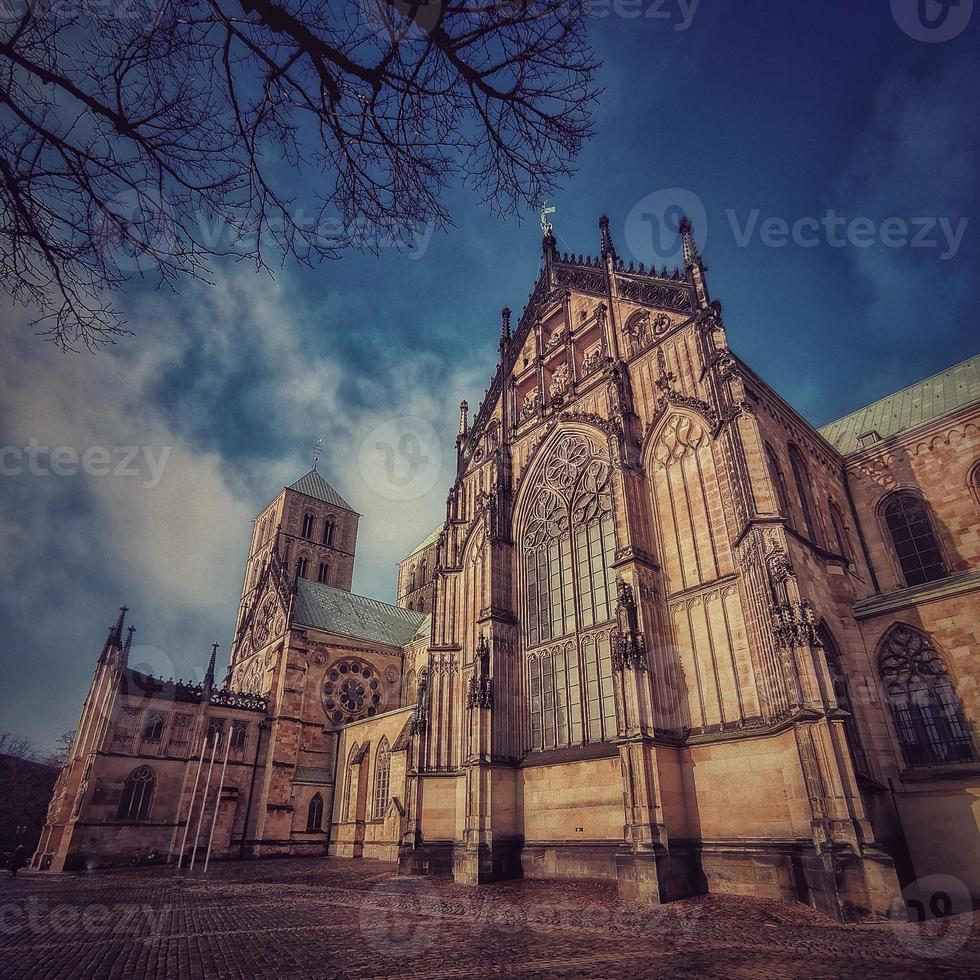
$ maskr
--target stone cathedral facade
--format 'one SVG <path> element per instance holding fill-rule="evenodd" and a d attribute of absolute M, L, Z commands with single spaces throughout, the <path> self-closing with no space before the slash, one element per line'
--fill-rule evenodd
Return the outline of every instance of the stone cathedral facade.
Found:
<path fill-rule="evenodd" d="M 719 302 L 712 300 L 690 226 L 682 223 L 684 268 L 645 270 L 621 262 L 603 218 L 598 258 L 562 255 L 549 231 L 538 278 L 520 319 L 503 310 L 498 369 L 472 420 L 463 404 L 445 521 L 399 565 L 396 606 L 350 593 L 359 516 L 316 469 L 284 489 L 256 519 L 227 675 L 219 684 L 212 663 L 202 686 L 162 681 L 131 669 L 122 615 L 109 632 L 68 764 L 60 777 L 34 866 L 53 870 L 143 856 L 184 862 L 210 846 L 212 858 L 324 853 L 391 860 L 403 874 L 447 874 L 471 884 L 507 877 L 591 877 L 615 880 L 626 898 L 658 902 L 714 890 L 800 899 L 844 920 L 885 914 L 915 877 L 955 874 L 980 898 L 980 777 L 975 730 L 980 710 L 980 357 L 816 430 L 731 352 Z"/>

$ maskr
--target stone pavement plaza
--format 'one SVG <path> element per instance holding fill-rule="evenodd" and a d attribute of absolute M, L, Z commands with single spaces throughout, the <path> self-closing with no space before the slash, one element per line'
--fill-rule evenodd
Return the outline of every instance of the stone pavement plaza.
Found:
<path fill-rule="evenodd" d="M 520 881 L 474 887 L 457 885 L 448 879 L 394 878 L 391 864 L 323 858 L 212 864 L 207 879 L 166 868 L 147 868 L 59 877 L 30 874 L 0 879 L 0 976 L 4 978 L 121 978 L 194 980 L 207 977 L 316 978 L 530 976 L 591 977 L 957 977 L 980 976 L 980 923 L 968 914 L 938 923 L 842 926 L 799 904 L 731 896 L 710 896 L 653 908 L 623 904 L 608 883 Z"/>

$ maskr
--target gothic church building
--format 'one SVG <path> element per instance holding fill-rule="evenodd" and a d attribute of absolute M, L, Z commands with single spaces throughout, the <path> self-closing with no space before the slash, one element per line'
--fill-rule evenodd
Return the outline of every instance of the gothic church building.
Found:
<path fill-rule="evenodd" d="M 976 357 L 817 430 L 733 354 L 688 222 L 682 223 L 684 268 L 636 269 L 620 260 L 603 218 L 598 258 L 560 254 L 549 231 L 537 282 L 516 325 L 503 310 L 499 366 L 473 419 L 463 406 L 445 521 L 399 565 L 396 606 L 351 594 L 358 516 L 316 468 L 282 491 L 256 519 L 227 675 L 217 680 L 214 656 L 201 686 L 157 679 L 130 668 L 124 611 L 108 633 L 67 765 L 59 779 L 33 867 L 55 871 L 146 857 L 182 863 L 222 858 L 325 854 L 390 860 L 402 874 L 446 874 L 473 884 L 511 876 L 616 880 L 623 897 L 653 903 L 713 891 L 799 899 L 845 921 L 883 915 L 900 900 L 902 884 L 933 872 L 956 875 L 980 899 L 980 767 L 975 730 L 980 713 L 980 360 Z"/>

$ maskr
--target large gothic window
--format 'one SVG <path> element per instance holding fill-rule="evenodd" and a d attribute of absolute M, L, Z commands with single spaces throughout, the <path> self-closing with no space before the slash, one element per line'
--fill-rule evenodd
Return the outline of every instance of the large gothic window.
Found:
<path fill-rule="evenodd" d="M 810 541 L 818 543 L 817 527 L 810 497 L 809 478 L 804 460 L 796 446 L 789 445 L 789 457 L 807 535 Z"/>
<path fill-rule="evenodd" d="M 923 500 L 912 492 L 899 492 L 890 497 L 883 510 L 883 515 L 908 587 L 945 577 L 948 573 Z"/>
<path fill-rule="evenodd" d="M 374 791 L 374 819 L 383 820 L 387 808 L 389 797 L 390 773 L 390 750 L 388 740 L 383 738 L 378 750 L 376 762 Z"/>
<path fill-rule="evenodd" d="M 142 766 L 130 773 L 125 782 L 117 813 L 117 819 L 121 820 L 140 821 L 147 820 L 155 786 L 155 778 L 152 770 L 146 766 Z"/>
<path fill-rule="evenodd" d="M 914 766 L 941 765 L 975 761 L 976 756 L 970 729 L 963 715 L 961 704 L 942 657 L 927 635 L 904 624 L 895 624 L 882 641 L 878 661 L 879 671 L 893 715 L 896 730 L 907 764 Z"/>
<path fill-rule="evenodd" d="M 832 499 L 828 497 L 828 508 L 834 532 L 835 540 L 839 555 L 849 560 L 851 557 L 851 552 L 849 539 L 843 516 L 836 502 Z"/>
<path fill-rule="evenodd" d="M 871 775 L 871 769 L 860 737 L 854 712 L 849 683 L 837 646 L 827 629 L 821 629 L 821 638 L 836 701 L 839 708 L 848 713 L 844 721 L 844 733 L 855 771 L 867 775 Z"/>
<path fill-rule="evenodd" d="M 792 513 L 789 507 L 787 490 L 782 470 L 774 450 L 770 445 L 766 443 L 765 451 L 771 479 L 777 496 L 778 509 L 781 515 L 792 521 Z"/>
<path fill-rule="evenodd" d="M 553 448 L 533 495 L 521 531 L 524 595 L 524 639 L 527 652 L 533 750 L 610 739 L 616 734 L 609 632 L 595 630 L 613 619 L 615 602 L 614 576 L 611 569 L 615 548 L 608 460 L 593 442 L 578 434 L 565 434 Z"/>

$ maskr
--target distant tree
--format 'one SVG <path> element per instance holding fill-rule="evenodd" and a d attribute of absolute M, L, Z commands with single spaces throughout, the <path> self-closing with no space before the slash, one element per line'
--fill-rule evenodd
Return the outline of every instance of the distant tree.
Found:
<path fill-rule="evenodd" d="M 53 764 L 41 758 L 30 741 L 25 738 L 8 733 L 0 735 L 0 850 L 11 850 L 19 843 L 30 849 L 35 845 L 42 827 L 58 771 L 58 764 Z"/>
<path fill-rule="evenodd" d="M 4 0 L 0 31 L 0 274 L 13 300 L 38 307 L 41 331 L 63 347 L 96 346 L 125 331 L 121 315 L 105 297 L 136 275 L 171 287 L 182 275 L 207 280 L 210 257 L 229 253 L 268 267 L 290 256 L 307 265 L 352 247 L 376 249 L 388 240 L 407 245 L 420 224 L 450 222 L 442 194 L 451 180 L 460 177 L 499 213 L 537 204 L 555 188 L 590 134 L 597 62 L 587 42 L 580 7 L 565 0 L 490 3 L 381 0 L 80 0 Z"/>

